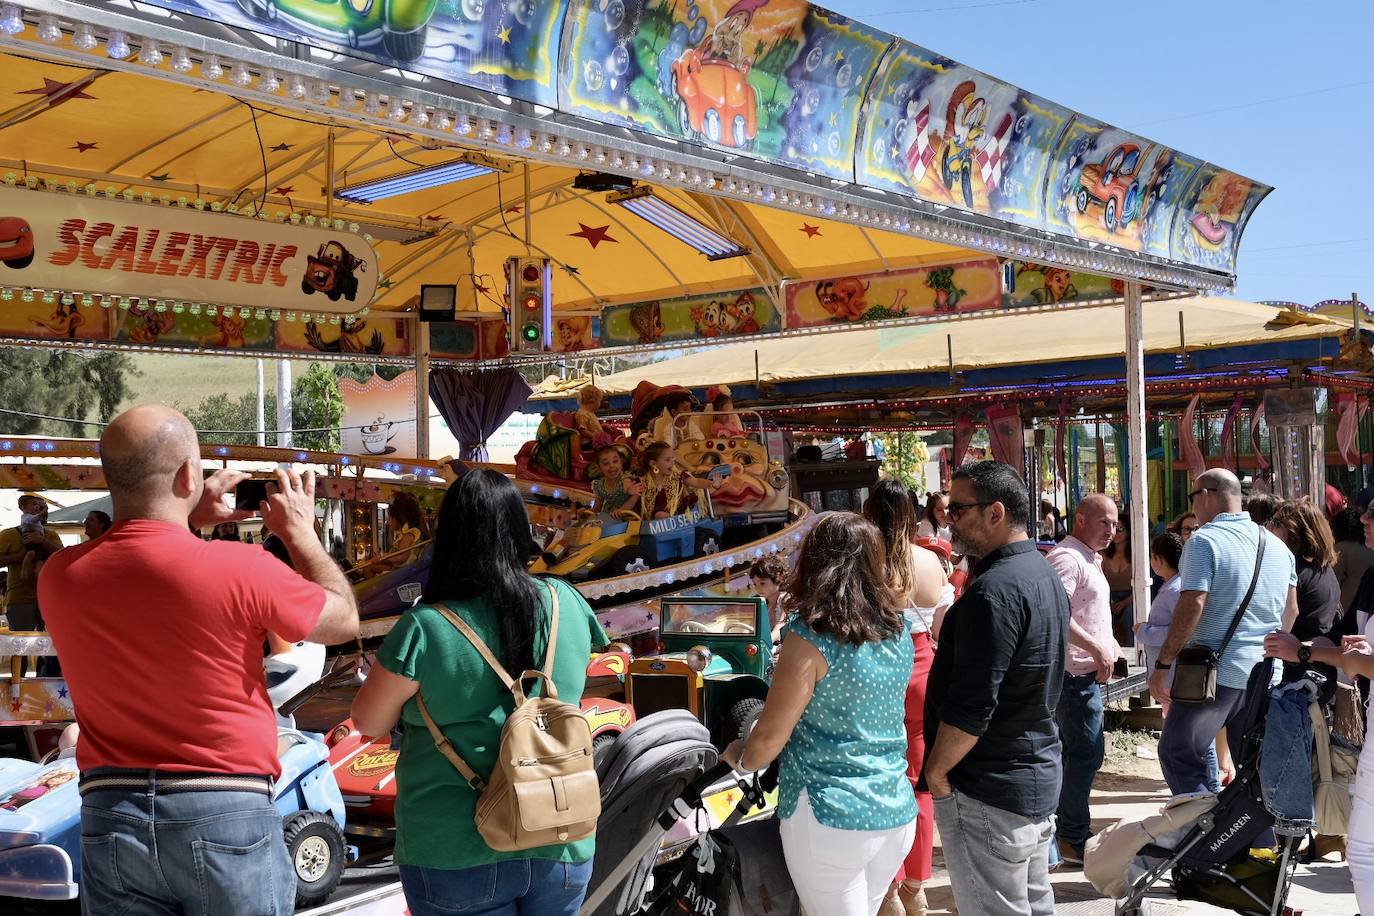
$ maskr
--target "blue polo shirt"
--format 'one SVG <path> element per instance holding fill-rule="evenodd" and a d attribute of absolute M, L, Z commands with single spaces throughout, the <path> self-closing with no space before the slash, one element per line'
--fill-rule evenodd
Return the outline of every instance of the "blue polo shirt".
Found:
<path fill-rule="evenodd" d="M 1296 584 L 1295 557 L 1279 539 L 1253 522 L 1247 513 L 1222 513 L 1200 528 L 1187 540 L 1180 564 L 1180 591 L 1198 591 L 1207 593 L 1205 607 L 1191 640 L 1218 650 L 1253 576 L 1259 536 L 1266 537 L 1264 561 L 1252 599 L 1233 637 L 1219 661 L 1218 685 L 1239 689 L 1246 687 L 1251 668 L 1263 658 L 1263 637 L 1281 627 L 1290 587 Z"/>

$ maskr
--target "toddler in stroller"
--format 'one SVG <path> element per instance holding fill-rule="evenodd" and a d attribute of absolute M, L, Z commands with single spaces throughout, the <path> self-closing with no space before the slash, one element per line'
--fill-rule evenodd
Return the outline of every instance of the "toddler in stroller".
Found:
<path fill-rule="evenodd" d="M 1253 916 L 1278 916 L 1283 912 L 1298 859 L 1296 849 L 1313 824 L 1312 783 L 1303 781 L 1310 775 L 1312 736 L 1309 708 L 1314 694 L 1300 684 L 1277 687 L 1271 700 L 1272 660 L 1257 665 L 1248 684 L 1242 748 L 1232 748 L 1238 770 L 1235 779 L 1216 796 L 1204 794 L 1176 796 L 1159 814 L 1138 822 L 1122 821 L 1092 838 L 1085 849 L 1084 874 L 1100 892 L 1118 899 L 1116 916 L 1146 916 L 1151 909 L 1147 894 L 1165 874 L 1170 874 L 1173 892 L 1180 899 L 1197 900 Z M 1252 857 L 1251 848 L 1267 840 L 1273 830 L 1280 848 L 1276 857 Z M 1295 781 L 1279 775 L 1284 772 L 1298 774 Z"/>

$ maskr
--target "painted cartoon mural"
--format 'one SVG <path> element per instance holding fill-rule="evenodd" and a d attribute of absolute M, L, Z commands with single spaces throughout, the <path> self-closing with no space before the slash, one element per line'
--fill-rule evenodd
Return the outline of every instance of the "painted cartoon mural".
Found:
<path fill-rule="evenodd" d="M 568 110 L 597 119 L 799 166 L 830 175 L 851 175 L 855 132 L 863 95 L 889 40 L 887 36 L 844 17 L 796 0 L 694 0 L 688 4 L 669 0 L 573 0 L 568 36 L 575 65 L 567 70 L 564 89 Z"/>
<path fill-rule="evenodd" d="M 985 310 L 1001 307 L 1001 267 L 995 259 L 981 259 L 954 264 L 823 280 L 789 283 L 786 288 L 787 328 L 796 328 L 841 323 L 854 323 Z"/>
<path fill-rule="evenodd" d="M 599 344 L 599 318 L 586 315 L 555 317 L 552 345 L 554 352 L 576 352 L 596 348 Z"/>
<path fill-rule="evenodd" d="M 1077 302 L 1086 302 L 1116 299 L 1124 296 L 1124 282 L 1094 274 L 1072 271 L 1063 266 L 1013 262 L 1012 284 L 1003 288 L 1003 306 L 1009 308 Z"/>
<path fill-rule="evenodd" d="M 667 341 L 719 338 L 781 330 L 780 317 L 767 293 L 760 289 L 615 306 L 604 309 L 600 320 L 601 346 L 645 344 Z"/>

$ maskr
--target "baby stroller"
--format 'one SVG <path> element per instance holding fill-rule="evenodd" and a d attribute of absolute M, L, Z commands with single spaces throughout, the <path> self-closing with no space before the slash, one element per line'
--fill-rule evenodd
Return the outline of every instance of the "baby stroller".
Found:
<path fill-rule="evenodd" d="M 663 913 L 744 916 L 763 900 L 769 913 L 785 916 L 799 911 L 782 862 L 775 820 L 734 827 L 747 812 L 764 804 L 768 776 L 735 777 L 729 765 L 720 762 L 705 727 L 689 711 L 672 710 L 653 714 L 635 723 L 622 734 L 596 769 L 601 780 L 602 804 L 590 889 L 580 916 L 626 916 Z M 732 779 L 744 795 L 721 827 L 698 836 L 681 859 L 656 867 L 663 838 L 678 822 L 703 813 L 703 798 L 711 789 L 728 784 Z"/>
<path fill-rule="evenodd" d="M 1278 835 L 1279 851 L 1276 861 L 1252 858 L 1249 851 L 1261 834 L 1276 826 L 1276 818 L 1266 808 L 1260 774 L 1260 752 L 1264 743 L 1273 661 L 1267 659 L 1252 671 L 1244 714 L 1242 748 L 1233 749 L 1237 777 L 1213 799 L 1210 795 L 1177 797 L 1163 813 L 1139 825 L 1119 824 L 1090 841 L 1084 870 L 1098 889 L 1118 898 L 1116 916 L 1148 916 L 1151 910 L 1147 894 L 1162 877 L 1169 874 L 1175 896 L 1181 900 L 1196 900 L 1252 916 L 1279 916 L 1283 911 L 1298 861 L 1297 850 L 1305 834 Z M 1108 857 L 1109 833 L 1133 829 L 1149 835 L 1153 840 L 1138 846 L 1127 877 L 1104 883 L 1092 871 L 1102 874 L 1101 860 L 1094 862 L 1095 856 Z M 1176 817 L 1185 811 L 1181 826 Z M 1129 843 L 1129 836 L 1117 835 Z"/>

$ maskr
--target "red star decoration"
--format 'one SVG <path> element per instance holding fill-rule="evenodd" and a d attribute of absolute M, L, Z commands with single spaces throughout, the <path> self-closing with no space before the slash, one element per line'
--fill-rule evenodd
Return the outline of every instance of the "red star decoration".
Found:
<path fill-rule="evenodd" d="M 282 186 L 274 189 L 274 193 L 280 196 L 288 196 L 294 192 L 294 186 Z"/>
<path fill-rule="evenodd" d="M 94 142 L 87 143 L 82 141 L 78 141 L 68 149 L 73 149 L 81 153 L 98 148 L 98 143 Z"/>
<path fill-rule="evenodd" d="M 519 215 L 522 211 L 522 205 L 513 205 L 506 208 L 506 213 L 509 214 Z"/>
<path fill-rule="evenodd" d="M 270 151 L 276 152 L 279 151 L 289 151 L 292 147 L 292 145 L 287 143 L 280 143 L 270 148 Z"/>
<path fill-rule="evenodd" d="M 608 242 L 619 243 L 616 239 L 609 236 L 609 225 L 598 227 L 590 227 L 579 222 L 580 231 L 568 234 L 572 237 L 578 237 L 586 239 L 594 250 L 602 242 Z"/>
<path fill-rule="evenodd" d="M 799 230 L 804 233 L 810 238 L 815 238 L 821 234 L 820 227 L 804 223 Z"/>
<path fill-rule="evenodd" d="M 474 287 L 476 291 L 484 294 L 490 292 L 490 288 L 485 286 L 480 279 L 474 279 Z"/>
<path fill-rule="evenodd" d="M 441 214 L 432 214 L 424 217 L 425 221 L 426 220 L 437 222 L 442 222 L 446 220 L 445 216 Z"/>
<path fill-rule="evenodd" d="M 48 98 L 50 107 L 74 99 L 89 99 L 94 101 L 95 97 L 88 94 L 74 82 L 66 83 L 44 77 L 44 87 L 19 92 L 16 94 L 28 94 L 44 96 Z"/>

